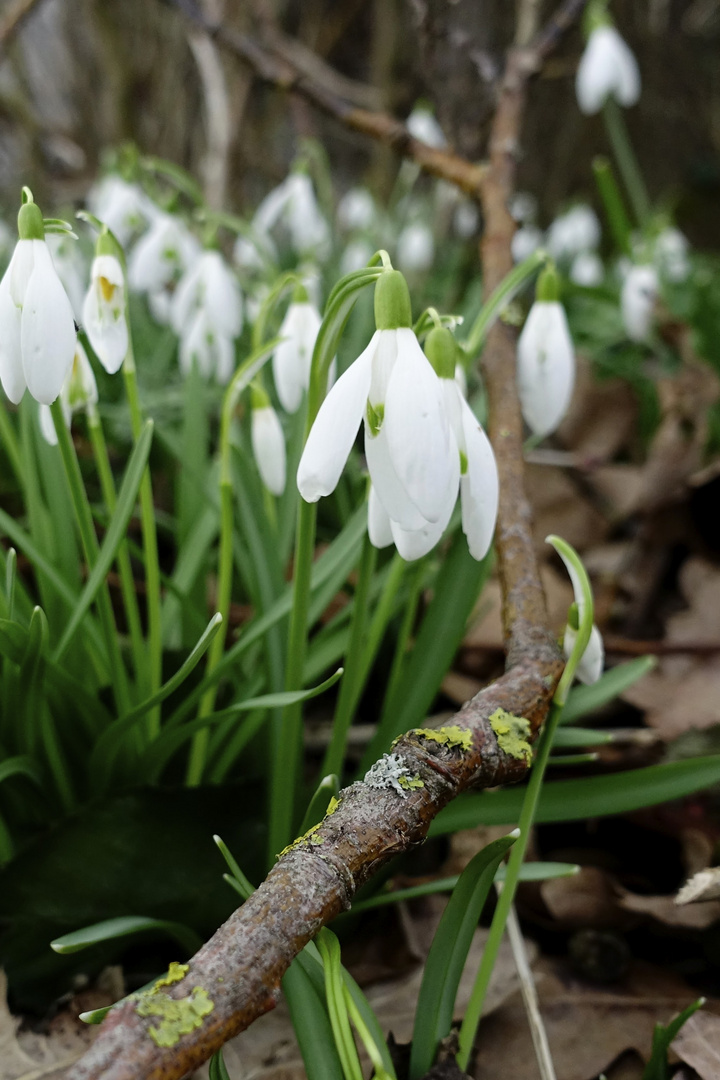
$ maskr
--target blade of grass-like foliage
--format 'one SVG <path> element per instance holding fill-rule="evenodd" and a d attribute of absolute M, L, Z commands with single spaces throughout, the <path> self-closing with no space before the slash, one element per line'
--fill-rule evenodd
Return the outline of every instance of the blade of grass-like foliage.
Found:
<path fill-rule="evenodd" d="M 182 441 L 182 462 L 176 478 L 178 560 L 181 557 L 198 521 L 207 509 L 207 491 L 210 485 L 208 473 L 210 436 L 208 415 L 207 388 L 197 365 L 193 364 L 183 384 Z M 197 574 L 189 582 L 187 603 L 183 604 L 179 624 L 175 624 L 179 634 L 172 644 L 189 647 L 196 636 L 192 630 L 197 611 L 202 612 L 205 606 L 205 577 Z M 163 612 L 163 631 L 165 636 L 174 624 L 166 622 Z"/>
<path fill-rule="evenodd" d="M 42 787 L 42 777 L 38 769 L 34 759 L 26 755 L 19 755 L 4 759 L 0 764 L 0 783 L 12 776 L 23 775 L 33 781 L 37 786 Z"/>
<path fill-rule="evenodd" d="M 307 1074 L 315 1080 L 338 1080 L 342 1075 L 342 1067 L 335 1044 L 333 1033 L 325 1002 L 325 992 L 322 968 L 318 963 L 307 956 L 307 945 L 289 967 L 282 980 L 283 993 L 286 999 Z"/>
<path fill-rule="evenodd" d="M 322 779 L 311 799 L 299 829 L 299 835 L 303 835 L 314 825 L 321 821 L 325 816 L 331 800 L 337 797 L 339 790 L 339 780 L 337 774 L 329 774 Z"/>
<path fill-rule="evenodd" d="M 208 1075 L 210 1080 L 231 1080 L 224 1061 L 222 1050 L 218 1050 L 210 1059 Z"/>
<path fill-rule="evenodd" d="M 175 639 L 173 635 L 179 634 L 178 623 L 183 617 L 190 618 L 188 596 L 199 576 L 219 529 L 219 518 L 217 506 L 205 506 L 195 521 L 178 553 L 173 573 L 166 586 L 171 592 L 166 592 L 162 613 L 164 642 L 168 648 Z M 204 603 L 191 613 L 196 619 L 201 620 L 205 605 Z"/>
<path fill-rule="evenodd" d="M 573 727 L 564 728 L 560 726 L 555 734 L 553 741 L 553 748 L 582 747 L 608 744 L 613 742 L 615 737 L 611 731 Z"/>
<path fill-rule="evenodd" d="M 570 692 L 564 706 L 560 722 L 563 726 L 570 724 L 607 704 L 631 686 L 656 666 L 658 660 L 653 656 L 644 656 L 619 665 L 605 672 L 596 683 L 586 686 L 575 686 Z"/>
<path fill-rule="evenodd" d="M 67 954 L 77 952 L 103 942 L 114 940 L 149 931 L 159 931 L 173 938 L 192 956 L 203 944 L 202 938 L 191 928 L 178 922 L 140 916 L 125 916 L 105 920 L 61 936 L 50 943 L 51 949 L 60 954 Z"/>
<path fill-rule="evenodd" d="M 396 736 L 421 723 L 428 711 L 464 634 L 467 622 L 492 565 L 492 554 L 478 563 L 469 553 L 464 535 L 458 530 L 436 580 L 433 598 L 426 613 L 410 658 L 390 702 L 386 703 L 381 722 L 362 759 L 359 771 L 364 772 L 385 751 Z"/>
<path fill-rule="evenodd" d="M 143 755 L 143 769 L 147 771 L 148 777 L 156 779 L 169 759 L 184 742 L 198 731 L 224 719 L 227 711 L 223 709 L 222 713 L 216 713 L 163 731 Z M 342 677 L 343 669 L 341 668 L 320 685 L 308 690 L 272 693 L 249 699 L 232 707 L 237 713 L 248 712 L 261 708 L 269 710 L 299 704 L 321 694 L 332 686 Z"/>
<path fill-rule="evenodd" d="M 135 444 L 129 460 L 118 496 L 117 504 L 95 563 L 80 596 L 76 602 L 73 613 L 52 658 L 57 661 L 61 659 L 105 579 L 127 530 L 127 526 L 135 506 L 148 457 L 152 440 L 153 422 L 148 420 Z"/>
<path fill-rule="evenodd" d="M 537 822 L 559 822 L 624 813 L 681 798 L 720 782 L 720 754 L 627 771 L 609 776 L 546 782 L 540 796 L 536 818 Z M 522 803 L 524 788 L 462 796 L 442 811 L 430 826 L 429 835 L 436 836 L 483 824 L 512 824 L 517 821 Z"/>
<path fill-rule="evenodd" d="M 351 906 L 353 914 L 367 910 L 442 892 L 452 891 L 458 883 L 460 874 L 401 889 L 381 892 L 365 900 L 358 901 Z M 557 862 L 532 862 L 523 864 L 520 871 L 519 879 L 523 882 L 538 882 L 557 878 L 573 876 L 579 872 L 579 865 Z M 503 864 L 498 867 L 495 877 L 495 881 L 502 881 L 505 876 L 505 868 Z"/>
<path fill-rule="evenodd" d="M 375 1069 L 375 1077 L 380 1073 L 379 1065 L 392 1080 L 396 1080 L 396 1073 L 388 1047 L 381 1026 L 375 1013 L 361 989 L 347 970 L 342 967 L 342 976 L 346 994 L 350 996 L 356 1011 L 349 1005 L 349 1009 L 352 1021 L 359 1033 L 366 1048 L 370 1052 L 367 1039 L 368 1035 L 379 1055 L 379 1061 L 373 1056 L 373 1065 Z M 361 1032 L 360 1022 L 365 1025 L 366 1035 Z"/>
<path fill-rule="evenodd" d="M 656 1024 L 653 1035 L 651 1056 L 642 1075 L 642 1080 L 669 1080 L 670 1072 L 667 1057 L 671 1045 L 688 1019 L 705 1004 L 705 998 L 701 997 L 666 1025 Z"/>
<path fill-rule="evenodd" d="M 90 772 L 94 777 L 98 790 L 102 790 L 109 776 L 110 767 L 118 745 L 137 722 L 154 706 L 158 704 L 180 687 L 196 666 L 208 648 L 219 628 L 222 620 L 217 613 L 210 621 L 203 634 L 189 655 L 177 671 L 157 692 L 113 723 L 102 735 L 93 749 L 90 761 Z"/>
<path fill-rule="evenodd" d="M 439 923 L 426 963 L 416 1009 L 409 1072 L 410 1080 L 420 1080 L 432 1067 L 440 1041 L 451 1031 L 455 1001 L 460 980 L 474 933 L 501 859 L 510 848 L 517 837 L 517 833 L 496 840 L 477 853 L 462 873 Z"/>
<path fill-rule="evenodd" d="M 215 834 L 213 840 L 221 853 L 238 887 L 243 899 L 247 899 L 253 892 L 254 888 L 244 873 L 221 837 Z"/>
<path fill-rule="evenodd" d="M 33 756 L 39 752 L 41 740 L 40 730 L 45 694 L 44 681 L 46 666 L 46 656 L 49 633 L 46 616 L 40 607 L 36 607 L 32 613 L 25 650 L 19 669 L 19 684 L 21 691 L 18 720 L 23 739 L 24 749 Z"/>
<path fill-rule="evenodd" d="M 322 959 L 324 972 L 326 1003 L 335 1041 L 345 1080 L 363 1080 L 361 1067 L 352 1033 L 348 1012 L 343 992 L 343 981 L 341 971 L 340 946 L 336 935 L 326 927 L 322 927 L 317 935 L 315 943 Z"/>

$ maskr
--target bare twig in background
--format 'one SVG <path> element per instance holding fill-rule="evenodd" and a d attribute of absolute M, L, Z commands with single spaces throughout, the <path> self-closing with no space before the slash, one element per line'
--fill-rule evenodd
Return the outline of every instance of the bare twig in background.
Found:
<path fill-rule="evenodd" d="M 19 28 L 22 22 L 31 11 L 39 4 L 40 0 L 14 0 L 0 18 L 0 49 L 6 46 L 13 35 Z"/>
<path fill-rule="evenodd" d="M 165 989 L 168 999 L 186 999 L 200 990 L 213 1005 L 194 1031 L 179 1037 L 174 1047 L 158 1047 L 148 1033 L 154 1021 L 138 1015 L 133 999 L 110 1012 L 93 1047 L 67 1074 L 71 1080 L 178 1080 L 276 1003 L 282 976 L 295 956 L 323 925 L 350 906 L 354 893 L 392 857 L 422 842 L 437 812 L 461 792 L 520 780 L 527 771 L 526 758 L 509 756 L 499 746 L 489 718 L 499 709 L 527 718 L 534 736 L 545 720 L 563 665 L 549 627 L 532 537 L 529 506 L 524 490 L 521 419 L 515 386 L 515 333 L 498 322 L 488 336 L 484 356 L 493 438 L 500 477 L 501 498 L 496 543 L 504 598 L 503 621 L 508 651 L 507 673 L 466 704 L 451 722 L 467 735 L 467 746 L 449 746 L 410 732 L 398 741 L 393 752 L 419 785 L 409 791 L 359 782 L 342 791 L 339 806 L 312 835 L 281 856 L 263 884 L 190 961 L 186 975 Z M 512 191 L 526 80 L 558 31 L 542 34 L 538 51 L 531 47 L 510 52 L 491 137 L 489 166 L 484 170 L 457 156 L 436 151 L 410 138 L 402 124 L 383 114 L 363 112 L 309 82 L 283 60 L 243 35 L 232 35 L 233 47 L 265 81 L 300 93 L 348 126 L 395 146 L 430 171 L 482 197 L 485 219 L 482 256 L 485 292 L 491 291 L 512 266 L 510 246 L 514 225 L 506 206 Z M 227 45 L 229 36 L 216 27 L 216 40 Z M 579 11 L 583 5 L 574 0 L 560 9 Z M 178 0 L 187 12 L 189 0 Z"/>
<path fill-rule="evenodd" d="M 202 171 L 203 191 L 206 201 L 211 209 L 220 210 L 225 206 L 232 130 L 227 84 L 218 50 L 214 42 L 206 32 L 191 29 L 188 33 L 188 42 L 198 69 L 204 99 L 205 113 L 206 147 L 201 167 Z"/>

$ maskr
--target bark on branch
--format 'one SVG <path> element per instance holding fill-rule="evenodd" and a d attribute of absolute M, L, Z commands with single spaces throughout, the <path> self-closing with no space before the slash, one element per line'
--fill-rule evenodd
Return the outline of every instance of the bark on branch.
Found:
<path fill-rule="evenodd" d="M 462 732 L 449 745 L 410 731 L 393 748 L 416 785 L 406 792 L 390 782 L 380 788 L 361 781 L 342 791 L 339 806 L 314 833 L 281 857 L 262 885 L 190 961 L 186 975 L 162 990 L 169 999 L 189 999 L 201 989 L 213 1005 L 196 1027 L 169 1047 L 159 1047 L 149 1032 L 159 1021 L 137 1013 L 137 1001 L 130 1000 L 109 1014 L 93 1047 L 66 1075 L 73 1080 L 178 1080 L 277 1003 L 281 978 L 291 962 L 318 929 L 350 906 L 356 890 L 394 856 L 422 842 L 435 815 L 461 792 L 518 781 L 527 773 L 527 757 L 504 752 L 498 744 L 491 719 L 498 709 L 529 720 L 533 738 L 545 720 L 563 665 L 549 627 L 535 555 L 529 507 L 523 484 L 522 427 L 515 385 L 515 333 L 499 321 L 489 333 L 483 358 L 491 414 L 491 436 L 498 461 L 501 497 L 496 543 L 504 601 L 503 617 L 508 654 L 506 674 L 467 703 L 451 721 Z M 485 291 L 491 291 L 511 267 L 510 242 L 515 224 L 508 213 L 527 79 L 540 63 L 554 31 L 543 31 L 536 46 L 510 52 L 498 103 L 485 170 L 410 139 L 402 125 L 391 118 L 341 105 L 287 70 L 249 39 L 238 40 L 236 49 L 265 80 L 298 91 L 348 125 L 389 143 L 428 169 L 481 196 L 485 219 L 482 257 Z M 580 0 L 561 6 L 560 15 L 581 10 Z M 215 28 L 216 40 L 227 43 L 221 28 Z"/>

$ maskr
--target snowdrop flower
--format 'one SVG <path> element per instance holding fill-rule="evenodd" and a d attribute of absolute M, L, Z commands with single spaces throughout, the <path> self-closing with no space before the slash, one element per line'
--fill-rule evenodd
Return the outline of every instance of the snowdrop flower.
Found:
<path fill-rule="evenodd" d="M 70 427 L 73 414 L 84 409 L 91 412 L 99 399 L 96 382 L 92 368 L 82 344 L 78 341 L 72 364 L 64 382 L 60 394 L 60 401 L 66 426 Z M 46 441 L 51 445 L 56 445 L 58 440 L 51 411 L 47 404 L 39 404 L 39 421 L 41 431 Z"/>
<path fill-rule="evenodd" d="M 158 213 L 149 230 L 142 236 L 133 249 L 129 258 L 128 273 L 129 284 L 134 291 L 147 294 L 161 293 L 198 259 L 201 250 L 198 242 L 179 219 L 167 213 Z"/>
<path fill-rule="evenodd" d="M 119 370 L 128 352 L 129 340 L 126 306 L 125 277 L 120 261 L 111 251 L 110 243 L 103 244 L 105 237 L 101 235 L 98 241 L 97 254 L 91 267 L 91 281 L 83 306 L 83 324 L 91 345 L 101 363 L 109 374 L 114 374 Z"/>
<path fill-rule="evenodd" d="M 87 197 L 88 206 L 92 213 L 107 225 L 122 246 L 126 246 L 134 234 L 141 229 L 159 213 L 152 202 L 138 186 L 127 182 L 117 175 L 108 175 L 92 188 Z"/>
<path fill-rule="evenodd" d="M 305 172 L 293 172 L 263 200 L 256 212 L 253 224 L 260 237 L 268 236 L 278 226 L 287 230 L 292 247 L 299 253 L 317 252 L 326 253 L 330 243 L 330 228 L 318 205 L 310 178 Z"/>
<path fill-rule="evenodd" d="M 576 255 L 571 265 L 569 273 L 570 278 L 575 284 L 585 287 L 595 287 L 601 285 L 604 279 L 604 269 L 602 261 L 596 252 L 584 251 Z"/>
<path fill-rule="evenodd" d="M 366 188 L 354 187 L 347 191 L 340 200 L 337 209 L 337 218 L 339 227 L 347 232 L 367 230 L 371 228 L 377 218 L 377 213 L 373 197 Z"/>
<path fill-rule="evenodd" d="M 275 496 L 280 496 L 285 489 L 286 477 L 286 449 L 282 427 L 276 412 L 272 407 L 268 395 L 261 386 L 253 385 L 252 389 L 251 440 L 254 457 L 262 480 L 266 488 Z"/>
<path fill-rule="evenodd" d="M 642 342 L 648 338 L 652 326 L 654 309 L 658 291 L 658 277 L 656 269 L 649 265 L 638 265 L 630 267 L 625 277 L 621 291 L 621 313 L 627 335 L 632 341 Z"/>
<path fill-rule="evenodd" d="M 405 280 L 399 271 L 385 270 L 375 286 L 376 331 L 366 349 L 340 377 L 326 397 L 315 420 L 300 461 L 297 478 L 300 495 L 311 503 L 334 491 L 363 419 L 365 424 L 365 451 L 371 480 L 383 509 L 402 529 L 415 530 L 440 522 L 446 512 L 449 491 L 457 491 L 459 476 L 459 457 L 445 410 L 441 383 L 413 334 L 410 299 Z"/>
<path fill-rule="evenodd" d="M 517 354 L 518 390 L 523 417 L 531 430 L 537 436 L 544 437 L 556 429 L 567 411 L 572 395 L 575 373 L 574 350 L 564 310 L 558 299 L 557 276 L 553 268 L 546 268 L 538 282 L 536 296 L 518 341 Z"/>
<path fill-rule="evenodd" d="M 590 33 L 576 76 L 576 95 L 581 112 L 590 115 L 599 112 L 608 97 L 613 97 L 621 105 L 628 107 L 637 103 L 641 88 L 639 68 L 634 55 L 615 28 L 606 23 L 596 24 Z"/>
<path fill-rule="evenodd" d="M 533 225 L 526 225 L 514 232 L 511 243 L 511 251 L 514 261 L 517 263 L 523 262 L 538 250 L 543 244 L 544 237 L 542 231 L 537 227 Z"/>
<path fill-rule="evenodd" d="M 272 363 L 274 380 L 279 400 L 286 412 L 293 413 L 300 407 L 303 394 L 309 387 L 312 356 L 322 319 L 317 309 L 308 299 L 305 287 L 299 284 L 278 332 L 279 342 L 273 355 Z"/>
<path fill-rule="evenodd" d="M 468 199 L 463 199 L 457 206 L 454 212 L 453 219 L 453 227 L 457 236 L 461 239 L 466 240 L 475 236 L 479 229 L 480 218 L 478 209 L 475 203 Z"/>
<path fill-rule="evenodd" d="M 416 106 L 406 120 L 406 127 L 413 137 L 435 149 L 442 149 L 447 146 L 447 141 L 439 124 L 431 111 L 423 106 Z"/>
<path fill-rule="evenodd" d="M 571 606 L 563 640 L 563 652 L 566 658 L 570 660 L 577 637 L 577 633 L 585 611 L 586 598 L 578 569 L 571 558 L 570 553 L 577 559 L 577 555 L 570 549 L 568 554 L 564 549 L 569 546 L 558 538 L 550 536 L 546 539 L 555 549 L 560 556 L 571 579 L 574 595 L 574 602 Z M 583 653 L 575 673 L 577 679 L 587 685 L 596 682 L 602 673 L 604 662 L 604 645 L 598 628 L 593 624 L 589 641 Z"/>
<path fill-rule="evenodd" d="M 340 272 L 344 276 L 367 265 L 374 252 L 374 248 L 368 241 L 361 239 L 356 239 L 350 241 L 342 254 L 340 261 Z"/>
<path fill-rule="evenodd" d="M 239 269 L 253 273 L 260 272 L 265 269 L 267 258 L 272 262 L 276 261 L 276 252 L 269 237 L 265 235 L 263 239 L 262 250 L 259 243 L 246 236 L 239 235 L 236 240 L 233 251 L 233 259 Z M 264 249 L 266 258 L 262 257 Z"/>
<path fill-rule="evenodd" d="M 206 309 L 198 308 L 180 342 L 179 355 L 179 364 L 182 374 L 189 375 L 195 363 L 199 372 L 206 379 L 214 378 L 220 385 L 226 385 L 232 376 L 235 365 L 235 353 L 232 339 L 221 333 L 213 325 Z"/>
<path fill-rule="evenodd" d="M 401 232 L 397 242 L 397 263 L 403 271 L 410 274 L 417 273 L 422 273 L 428 270 L 432 264 L 434 253 L 434 241 L 431 229 L 425 224 L 420 221 L 407 225 Z"/>
<path fill-rule="evenodd" d="M 240 333 L 243 319 L 242 296 L 239 286 L 232 272 L 218 251 L 206 249 L 180 280 L 172 297 L 170 308 L 170 322 L 177 335 L 184 336 L 199 309 L 205 310 L 210 324 L 221 334 L 230 339 L 236 338 Z"/>
<path fill-rule="evenodd" d="M 514 220 L 526 224 L 530 224 L 534 222 L 536 218 L 538 210 L 537 198 L 532 194 L 528 192 L 518 192 L 512 196 L 509 206 L 509 211 Z"/>
<path fill-rule="evenodd" d="M 690 273 L 690 267 L 688 256 L 690 246 L 685 236 L 677 228 L 669 227 L 661 231 L 655 241 L 653 254 L 655 264 L 661 275 L 665 276 L 669 281 L 676 282 L 684 281 Z"/>
<path fill-rule="evenodd" d="M 9 399 L 16 404 L 20 402 L 26 388 L 41 403 L 49 405 L 58 397 L 75 355 L 76 335 L 72 306 L 58 276 L 45 240 L 42 214 L 27 188 L 22 196 L 26 200 L 18 215 L 19 240 L 0 284 L 0 380 Z"/>
<path fill-rule="evenodd" d="M 548 230 L 546 241 L 549 252 L 555 260 L 572 259 L 579 253 L 593 250 L 598 247 L 601 237 L 600 223 L 594 211 L 588 205 L 578 204 L 555 219 Z"/>

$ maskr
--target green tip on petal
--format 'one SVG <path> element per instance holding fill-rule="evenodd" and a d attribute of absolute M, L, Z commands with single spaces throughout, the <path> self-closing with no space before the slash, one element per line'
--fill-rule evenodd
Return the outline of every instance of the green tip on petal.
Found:
<path fill-rule="evenodd" d="M 536 299 L 541 302 L 558 302 L 560 295 L 560 280 L 554 264 L 550 262 L 541 273 L 538 280 L 536 290 Z"/>
<path fill-rule="evenodd" d="M 307 303 L 309 298 L 306 287 L 302 282 L 298 282 L 295 287 L 292 296 L 292 301 L 294 304 Z"/>
<path fill-rule="evenodd" d="M 123 267 L 124 263 L 124 252 L 122 247 L 117 239 L 110 229 L 104 226 L 101 231 L 96 242 L 95 255 L 100 256 L 110 255 L 116 258 Z"/>
<path fill-rule="evenodd" d="M 412 326 L 412 311 L 410 297 L 407 283 L 402 273 L 396 270 L 385 270 L 378 279 L 375 288 L 374 306 L 376 326 L 378 330 L 388 330 L 402 328 L 408 328 Z"/>
<path fill-rule="evenodd" d="M 41 210 L 33 201 L 27 201 L 22 205 L 18 214 L 18 232 L 20 240 L 44 240 L 45 236 L 43 217 Z"/>
<path fill-rule="evenodd" d="M 424 348 L 425 353 L 436 373 L 440 378 L 453 379 L 457 360 L 457 347 L 454 337 L 448 328 L 440 326 L 432 329 L 426 337 Z"/>
<path fill-rule="evenodd" d="M 603 26 L 614 25 L 609 14 L 607 0 L 591 0 L 584 14 L 582 27 L 585 38 L 588 39 L 593 31 Z"/>

